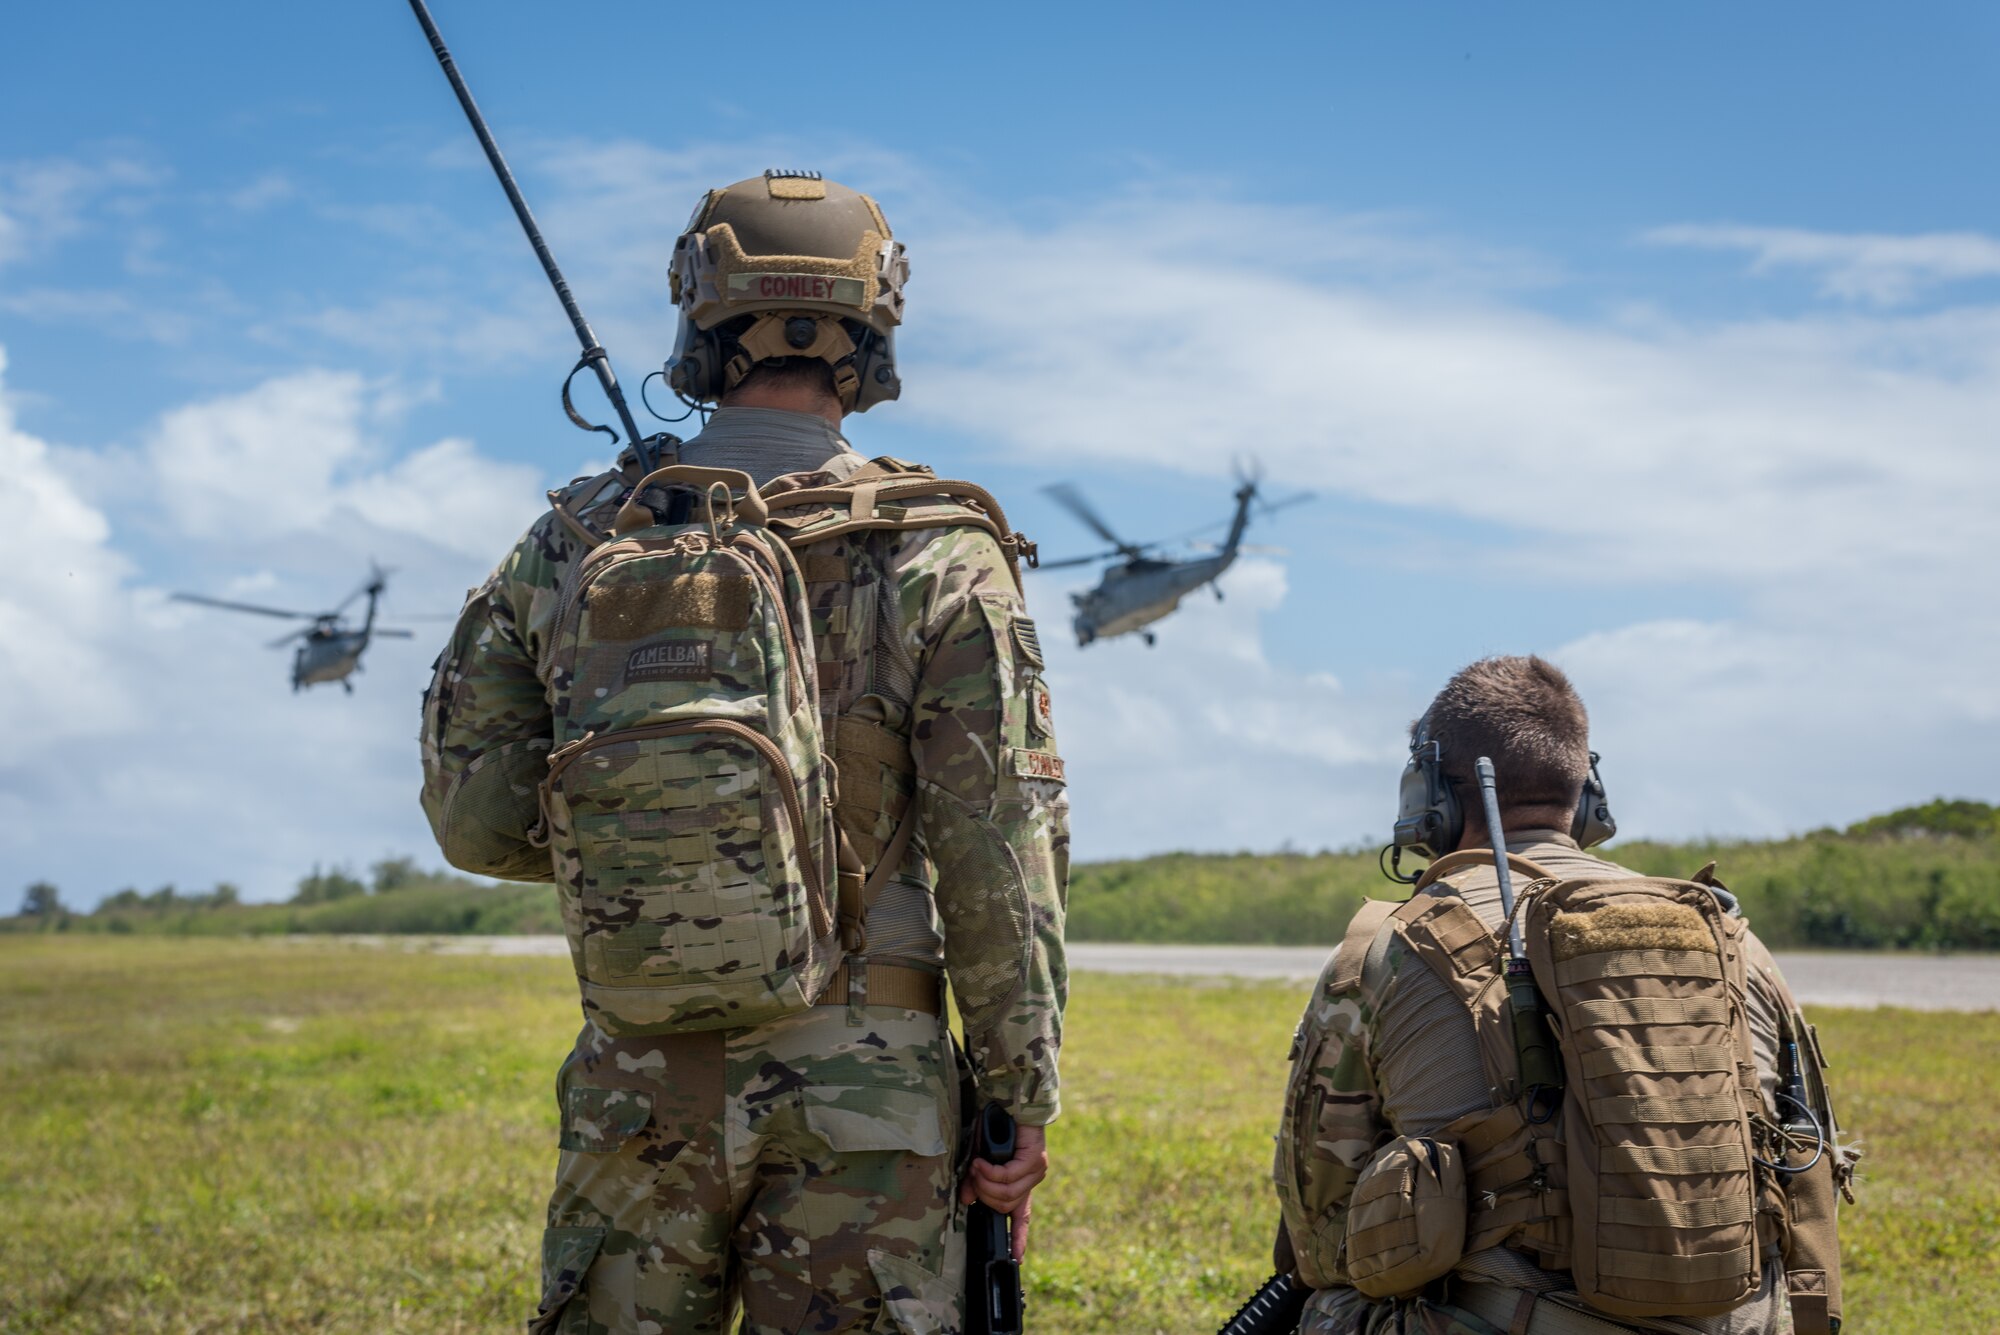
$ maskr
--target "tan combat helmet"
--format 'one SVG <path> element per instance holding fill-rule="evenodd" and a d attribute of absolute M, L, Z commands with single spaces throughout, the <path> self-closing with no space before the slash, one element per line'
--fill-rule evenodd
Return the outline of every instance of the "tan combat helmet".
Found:
<path fill-rule="evenodd" d="M 831 365 L 842 407 L 857 412 L 899 396 L 900 380 L 894 360 L 893 331 L 901 321 L 908 261 L 874 200 L 811 172 L 773 170 L 706 194 L 677 241 L 672 261 L 671 292 L 681 312 L 676 349 L 667 369 L 670 386 L 695 402 L 715 402 L 762 361 L 793 357 L 817 357 Z"/>

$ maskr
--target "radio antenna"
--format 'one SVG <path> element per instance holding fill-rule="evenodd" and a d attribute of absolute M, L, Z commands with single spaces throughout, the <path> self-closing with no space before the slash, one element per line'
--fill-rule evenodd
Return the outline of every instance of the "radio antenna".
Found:
<path fill-rule="evenodd" d="M 410 5 L 565 312 L 582 347 L 581 357 L 569 376 L 589 364 L 648 472 L 656 465 L 651 438 L 642 437 L 627 404 L 605 349 L 601 346 L 554 259 L 502 153 L 494 139 L 423 0 L 410 0 Z M 591 425 L 579 416 L 570 402 L 567 379 L 563 391 L 564 406 L 573 421 L 586 429 L 616 435 L 607 427 Z"/>

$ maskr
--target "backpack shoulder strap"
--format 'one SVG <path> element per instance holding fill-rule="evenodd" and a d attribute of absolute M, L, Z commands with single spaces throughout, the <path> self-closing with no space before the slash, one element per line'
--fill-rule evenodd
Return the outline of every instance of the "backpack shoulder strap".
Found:
<path fill-rule="evenodd" d="M 1437 881 L 1472 867 L 1496 865 L 1494 855 L 1488 849 L 1462 849 L 1447 854 L 1431 863 L 1422 874 L 1414 887 L 1413 896 Z M 1509 852 L 1507 858 L 1509 867 L 1534 879 L 1562 880 L 1529 858 Z"/>
<path fill-rule="evenodd" d="M 623 467 L 616 466 L 607 472 L 575 479 L 565 486 L 550 490 L 546 493 L 552 512 L 563 526 L 582 543 L 584 551 L 589 551 L 610 539 L 609 525 L 601 527 L 591 522 L 594 512 L 610 509 L 610 503 L 620 498 L 625 490 L 627 473 Z"/>
<path fill-rule="evenodd" d="M 936 478 L 927 468 L 885 456 L 869 461 L 845 481 L 767 494 L 771 525 L 794 550 L 864 530 L 904 530 L 943 527 L 976 527 L 989 533 L 1000 546 L 1018 588 L 1021 582 L 1020 562 L 1036 563 L 1036 545 L 1011 528 L 997 500 L 988 491 L 969 482 Z"/>
<path fill-rule="evenodd" d="M 1401 901 L 1385 900 L 1365 900 L 1349 922 L 1335 956 L 1334 967 L 1327 983 L 1327 994 L 1334 995 L 1351 992 L 1359 985 L 1366 957 L 1375 938 L 1384 924 L 1404 905 Z"/>

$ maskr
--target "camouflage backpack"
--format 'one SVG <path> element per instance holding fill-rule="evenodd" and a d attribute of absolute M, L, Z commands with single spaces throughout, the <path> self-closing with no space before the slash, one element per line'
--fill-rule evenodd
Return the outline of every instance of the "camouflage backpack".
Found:
<path fill-rule="evenodd" d="M 992 531 L 1011 560 L 1025 545 L 983 491 L 892 460 L 875 460 L 843 483 L 762 494 L 745 472 L 669 465 L 642 478 L 603 541 L 558 506 L 559 515 L 597 544 L 568 571 L 539 675 L 551 686 L 555 725 L 537 837 L 550 846 L 568 941 L 586 1012 L 607 1034 L 646 1035 L 761 1024 L 813 1005 L 845 976 L 844 959 L 866 945 L 861 922 L 914 839 L 917 803 L 904 793 L 871 871 L 842 831 L 839 774 L 828 732 L 855 733 L 848 720 L 821 720 L 820 664 L 802 573 L 792 550 L 863 529 L 974 525 Z M 871 1000 L 913 1006 L 936 994 L 936 980 L 877 965 L 859 971 Z M 880 757 L 899 747 L 908 766 L 906 738 L 869 738 Z M 947 505 L 900 505 L 920 497 L 947 500 Z"/>
<path fill-rule="evenodd" d="M 766 513 L 748 474 L 670 466 L 647 481 L 700 491 L 690 522 L 664 523 L 634 500 L 620 510 L 615 534 L 572 566 L 561 591 L 542 676 L 555 688 L 554 743 L 543 784 L 541 834 L 552 851 L 566 931 L 587 1014 L 609 1034 L 661 1033 L 761 1023 L 810 1005 L 840 960 L 833 913 L 836 846 L 829 816 L 832 776 L 822 754 L 803 582 L 788 549 L 761 526 Z"/>

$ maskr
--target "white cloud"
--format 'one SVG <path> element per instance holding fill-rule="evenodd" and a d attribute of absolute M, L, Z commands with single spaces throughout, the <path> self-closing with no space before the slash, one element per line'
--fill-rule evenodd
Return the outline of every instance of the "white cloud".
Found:
<path fill-rule="evenodd" d="M 1223 576 L 1224 602 L 1198 590 L 1158 630 L 1156 647 L 1130 636 L 1078 650 L 1055 623 L 1056 590 L 1034 589 L 1047 653 L 1059 744 L 1069 760 L 1075 834 L 1080 856 L 1096 858 L 1181 849 L 1273 848 L 1289 843 L 1316 847 L 1386 830 L 1393 817 L 1394 780 L 1404 755 L 1400 729 L 1409 717 L 1410 683 L 1393 681 L 1356 692 L 1323 673 L 1298 674 L 1272 662 L 1263 643 L 1262 622 L 1284 612 L 1288 581 L 1281 565 L 1247 558 Z"/>
<path fill-rule="evenodd" d="M 300 194 L 298 185 L 284 172 L 270 171 L 261 174 L 250 182 L 227 193 L 224 198 L 229 207 L 239 212 L 260 213 L 277 204 L 289 201 Z"/>
<path fill-rule="evenodd" d="M 250 390 L 178 408 L 166 414 L 144 444 L 148 478 L 182 533 L 252 542 L 326 535 L 347 527 L 359 535 L 418 540 L 473 559 L 494 560 L 540 509 L 534 469 L 485 461 L 465 439 L 445 439 L 387 463 L 367 430 L 373 408 L 387 392 L 352 374 L 311 371 L 270 380 Z"/>
<path fill-rule="evenodd" d="M 1216 475 L 1239 453 L 1255 453 L 1283 480 L 1387 504 L 1422 506 L 1534 535 L 1522 559 L 1608 581 L 1704 579 L 1754 591 L 1787 580 L 1903 577 L 1913 566 L 1948 574 L 1950 593 L 1964 592 L 1963 556 L 1979 547 L 2000 482 L 2000 457 L 1989 448 L 1990 424 L 2000 413 L 2000 310 L 1964 309 L 1919 318 L 1809 320 L 1641 330 L 1559 319 L 1487 300 L 1397 299 L 1342 283 L 1274 277 L 1256 256 L 1231 257 L 1226 236 L 1256 229 L 1253 210 L 1239 206 L 1205 233 L 1184 218 L 1135 235 L 1124 218 L 1082 221 L 1051 233 L 986 232 L 950 239 L 925 297 L 923 339 L 911 336 L 911 407 L 928 418 L 1049 459 L 1083 456 Z"/>
<path fill-rule="evenodd" d="M 83 326 L 101 334 L 121 339 L 139 339 L 166 345 L 184 345 L 191 339 L 196 323 L 186 310 L 166 307 L 148 308 L 122 292 L 100 289 L 35 288 L 0 295 L 0 311 L 40 322 Z"/>
<path fill-rule="evenodd" d="M 1282 272 L 1231 239 L 1264 231 L 1257 207 L 1206 204 L 1142 226 L 1121 208 L 1038 231 L 985 227 L 934 244 L 913 297 L 909 407 L 925 419 L 1032 458 L 1218 476 L 1241 453 L 1257 454 L 1280 482 L 1354 500 L 1426 510 L 1429 555 L 1471 570 L 1586 591 L 1694 590 L 1734 619 L 1691 622 L 1671 644 L 1643 616 L 1558 650 L 1584 664 L 1606 728 L 1631 734 L 1617 772 L 1709 776 L 1668 790 L 1635 827 L 1662 833 L 1769 831 L 1848 819 L 1943 791 L 1997 795 L 1980 751 L 1948 746 L 1954 729 L 1988 727 L 2000 707 L 1989 669 L 2000 653 L 2000 613 L 1986 559 L 2000 488 L 1991 424 L 2000 418 L 2000 309 L 1967 305 L 1918 316 L 1817 316 L 1696 326 L 1560 319 L 1493 295 L 1446 296 L 1420 283 L 1403 294 L 1343 275 Z M 1288 805 L 1293 775 L 1235 788 L 1245 806 Z M 1132 666 L 1184 688 L 1178 721 L 1212 698 L 1197 681 Z M 1208 693 L 1232 693 L 1226 665 L 1212 661 Z M 1740 782 L 1701 769 L 1712 756 L 1729 756 Z M 1343 839 L 1366 817 L 1352 810 L 1330 816 Z M 1481 652 L 1558 646 L 1466 644 L 1464 659 Z M 1438 683 L 1412 683 L 1411 709 Z M 1186 773 L 1208 752 L 1180 751 Z"/>
<path fill-rule="evenodd" d="M 84 230 L 92 210 L 107 205 L 130 213 L 146 190 L 166 179 L 163 170 L 126 155 L 110 154 L 91 160 L 59 158 L 0 163 L 0 266 L 25 259 Z"/>
<path fill-rule="evenodd" d="M 47 443 L 18 429 L 9 399 L 0 391 L 0 510 L 9 517 L 0 527 L 0 564 L 11 573 L 0 591 L 0 729 L 10 761 L 0 762 L 0 794 L 33 781 L 21 760 L 71 736 L 109 733 L 128 724 L 138 703 L 113 661 L 98 650 L 120 630 L 118 594 L 129 565 L 108 547 L 109 526 L 104 515 L 84 499 L 61 472 Z M 5 377 L 6 357 L 0 348 L 0 377 Z"/>
<path fill-rule="evenodd" d="M 1957 281 L 2000 276 L 2000 239 L 1968 232 L 1905 235 L 1831 233 L 1792 228 L 1712 224 L 1683 224 L 1649 230 L 1641 239 L 1659 245 L 1749 253 L 1754 274 L 1789 268 L 1816 273 L 1824 295 L 1890 306 L 1907 301 L 1929 288 Z"/>
<path fill-rule="evenodd" d="M 394 566 L 386 613 L 448 614 L 541 508 L 534 470 L 484 459 L 466 440 L 445 439 L 391 460 L 370 429 L 399 396 L 353 376 L 311 370 L 165 413 L 136 452 L 60 451 L 18 430 L 0 384 L 0 502 L 12 518 L 0 531 L 0 557 L 12 573 L 0 596 L 0 726 L 10 741 L 0 765 L 0 867 L 58 880 L 72 902 L 87 902 L 124 884 L 238 882 L 255 897 L 279 896 L 314 861 L 358 863 L 397 852 L 428 856 L 429 840 L 416 805 L 416 702 L 443 625 L 419 623 L 417 641 L 385 640 L 371 648 L 354 696 L 323 687 L 294 696 L 287 685 L 289 652 L 264 648 L 283 623 L 167 602 L 154 566 L 160 552 L 200 591 L 305 611 L 331 606 L 350 590 L 374 557 Z"/>

